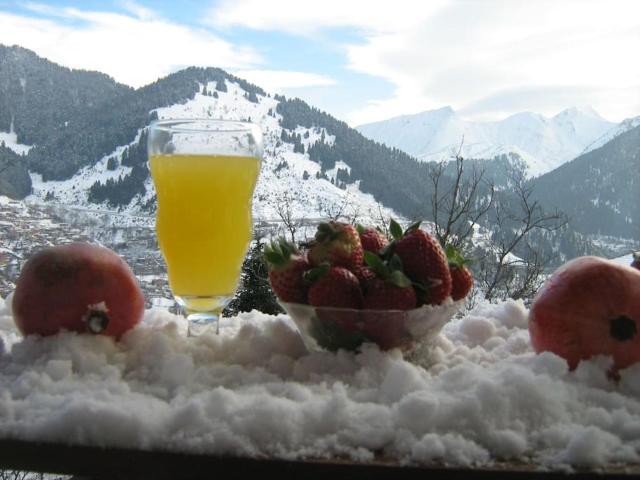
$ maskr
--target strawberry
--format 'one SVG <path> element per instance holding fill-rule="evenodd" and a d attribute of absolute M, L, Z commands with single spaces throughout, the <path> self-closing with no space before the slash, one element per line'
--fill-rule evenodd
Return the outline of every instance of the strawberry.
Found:
<path fill-rule="evenodd" d="M 360 309 L 362 304 L 362 294 L 358 278 L 351 272 L 344 267 L 323 265 L 317 269 L 312 270 L 311 275 L 320 277 L 309 287 L 307 299 L 310 305 L 321 307 L 330 307 Z"/>
<path fill-rule="evenodd" d="M 361 265 L 351 270 L 358 279 L 360 283 L 361 288 L 363 292 L 366 292 L 371 281 L 373 281 L 376 277 L 375 272 L 369 267 L 365 265 Z"/>
<path fill-rule="evenodd" d="M 426 291 L 426 303 L 433 305 L 441 304 L 451 293 L 451 276 L 445 251 L 435 238 L 419 228 L 419 222 L 411 226 L 403 233 L 401 227 L 392 219 L 391 231 L 394 237 L 394 241 L 391 250 L 400 257 L 406 274 L 410 279 L 422 285 Z"/>
<path fill-rule="evenodd" d="M 630 265 L 630 266 L 639 270 L 640 270 L 640 251 L 638 251 L 632 253 L 632 257 L 633 259 L 631 264 Z"/>
<path fill-rule="evenodd" d="M 365 252 L 365 259 L 367 263 L 374 271 L 377 276 L 375 279 L 369 282 L 368 287 L 363 304 L 363 309 L 376 310 L 409 310 L 415 308 L 417 303 L 416 294 L 413 288 L 411 280 L 402 272 L 402 263 L 400 259 L 397 255 L 393 255 L 389 262 L 384 262 L 376 255 L 369 252 Z"/>
<path fill-rule="evenodd" d="M 278 242 L 273 242 L 269 245 L 265 246 L 264 253 L 264 258 L 267 264 L 270 283 L 276 295 L 282 300 L 286 302 L 299 303 L 306 303 L 307 292 L 307 288 L 302 275 L 311 268 L 305 257 L 299 253 L 297 247 L 281 238 Z"/>
<path fill-rule="evenodd" d="M 466 265 L 467 261 L 453 246 L 449 245 L 446 249 L 447 258 L 452 279 L 452 283 L 451 296 L 454 301 L 460 300 L 467 296 L 473 285 L 473 275 Z"/>
<path fill-rule="evenodd" d="M 377 229 L 370 227 L 364 227 L 358 224 L 357 229 L 361 242 L 363 250 L 377 253 L 385 247 L 388 243 L 387 238 Z"/>
<path fill-rule="evenodd" d="M 417 303 L 415 292 L 409 281 L 409 285 L 404 287 L 399 286 L 390 281 L 377 278 L 370 283 L 367 293 L 364 299 L 363 308 L 370 310 L 409 310 L 415 308 Z"/>
<path fill-rule="evenodd" d="M 326 223 L 321 223 L 318 227 L 315 237 L 315 241 L 309 251 L 309 260 L 314 266 L 318 266 L 325 262 L 335 266 L 341 266 L 351 270 L 363 264 L 363 251 L 361 242 L 357 231 L 352 225 L 334 221 Z"/>

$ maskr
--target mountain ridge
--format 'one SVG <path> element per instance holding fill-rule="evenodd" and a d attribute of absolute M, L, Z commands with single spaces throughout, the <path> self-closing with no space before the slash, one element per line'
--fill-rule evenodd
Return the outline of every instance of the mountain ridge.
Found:
<path fill-rule="evenodd" d="M 15 181 L 5 181 L 5 187 L 21 184 L 21 190 L 13 195 L 41 202 L 50 201 L 93 209 L 150 215 L 155 209 L 155 194 L 147 167 L 145 129 L 153 118 L 184 117 L 203 117 L 253 121 L 261 126 L 265 137 L 265 157 L 254 203 L 256 217 L 263 219 L 278 218 L 285 214 L 294 219 L 340 217 L 380 224 L 383 218 L 395 217 L 432 219 L 431 204 L 433 163 L 420 161 L 397 148 L 390 148 L 368 138 L 342 121 L 299 100 L 270 94 L 258 87 L 216 68 L 189 67 L 139 89 L 121 89 L 105 76 L 82 76 L 98 89 L 106 82 L 104 98 L 77 114 L 77 104 L 69 95 L 51 96 L 45 113 L 36 110 L 41 99 L 23 95 L 17 112 L 1 111 L 0 117 L 10 127 L 15 120 L 17 142 L 22 140 L 31 118 L 55 118 L 45 142 L 33 145 L 22 155 L 0 148 L 0 169 L 5 165 Z M 522 170 L 525 152 L 520 155 L 505 151 L 493 159 L 492 175 L 499 179 L 501 195 L 508 196 L 509 180 L 501 171 L 507 167 Z M 21 86 L 21 76 L 5 77 L 0 68 L 0 85 Z M 42 66 L 44 73 L 57 67 L 31 53 L 31 60 Z M 443 118 L 455 116 L 453 109 L 445 107 L 437 113 Z M 528 119 L 533 114 L 521 114 L 510 119 L 513 124 Z M 0 89 L 0 102 L 8 103 L 6 90 Z M 79 85 L 78 90 L 91 90 L 85 85 Z M 453 179 L 444 178 L 442 188 Z M 63 91 L 66 85 L 61 83 L 56 87 Z M 91 92 L 99 98 L 100 89 Z"/>
<path fill-rule="evenodd" d="M 534 112 L 518 112 L 497 121 L 477 122 L 466 120 L 456 113 L 450 106 L 411 115 L 406 115 L 358 126 L 355 128 L 369 138 L 402 150 L 424 161 L 438 161 L 456 154 L 461 147 L 462 156 L 478 159 L 483 158 L 487 159 L 503 154 L 516 153 L 527 162 L 530 176 L 537 176 L 552 170 L 582 153 L 587 145 L 618 124 L 603 119 L 593 108 L 568 107 L 550 118 Z"/>

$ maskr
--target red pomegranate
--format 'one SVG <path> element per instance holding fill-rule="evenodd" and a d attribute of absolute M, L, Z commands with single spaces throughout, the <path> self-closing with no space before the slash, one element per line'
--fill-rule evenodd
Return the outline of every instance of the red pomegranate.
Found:
<path fill-rule="evenodd" d="M 536 352 L 550 351 L 566 359 L 571 369 L 575 369 L 580 360 L 588 359 L 597 355 L 611 356 L 614 362 L 613 371 L 625 368 L 640 360 L 640 271 L 633 268 L 596 257 L 587 256 L 578 258 L 568 262 L 552 274 L 534 300 L 529 315 L 529 328 L 532 344 Z"/>
<path fill-rule="evenodd" d="M 125 261 L 110 249 L 86 243 L 75 243 L 45 248 L 33 255 L 25 264 L 18 279 L 12 303 L 13 315 L 17 326 L 24 335 L 37 334 L 45 336 L 54 334 L 64 329 L 70 331 L 109 335 L 117 338 L 140 321 L 144 312 L 144 296 L 133 273 Z"/>

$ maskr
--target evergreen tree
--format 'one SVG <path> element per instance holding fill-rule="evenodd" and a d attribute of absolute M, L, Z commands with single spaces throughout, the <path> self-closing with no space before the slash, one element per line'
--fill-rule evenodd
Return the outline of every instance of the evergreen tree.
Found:
<path fill-rule="evenodd" d="M 247 97 L 248 101 L 249 101 L 253 103 L 258 103 L 258 98 L 255 91 L 254 90 L 250 90 Z"/>
<path fill-rule="evenodd" d="M 107 162 L 107 170 L 113 171 L 116 170 L 117 166 L 117 162 L 115 158 L 116 157 L 109 157 L 109 158 Z"/>
<path fill-rule="evenodd" d="M 240 286 L 236 294 L 224 311 L 224 316 L 232 316 L 242 312 L 257 310 L 267 314 L 275 315 L 284 312 L 277 302 L 268 280 L 268 271 L 262 255 L 264 246 L 261 238 L 257 238 L 254 244 L 250 250 L 243 263 Z"/>
<path fill-rule="evenodd" d="M 227 89 L 226 83 L 224 78 L 221 78 L 217 80 L 216 85 L 216 90 L 221 92 L 225 92 L 229 91 Z"/>

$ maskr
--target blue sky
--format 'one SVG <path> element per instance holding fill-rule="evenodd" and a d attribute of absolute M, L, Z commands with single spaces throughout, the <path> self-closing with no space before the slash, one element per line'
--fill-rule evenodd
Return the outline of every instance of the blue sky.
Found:
<path fill-rule="evenodd" d="M 0 43 L 22 45 L 55 62 L 71 67 L 103 71 L 121 82 L 137 87 L 188 65 L 219 66 L 270 91 L 300 98 L 354 125 L 450 105 L 465 118 L 491 120 L 521 111 L 534 111 L 550 116 L 569 106 L 592 106 L 608 119 L 617 121 L 640 114 L 640 63 L 635 60 L 640 47 L 640 2 L 633 0 L 399 0 L 393 2 L 376 0 L 270 0 L 187 0 L 168 2 L 141 0 L 65 0 L 24 2 L 0 0 Z"/>

